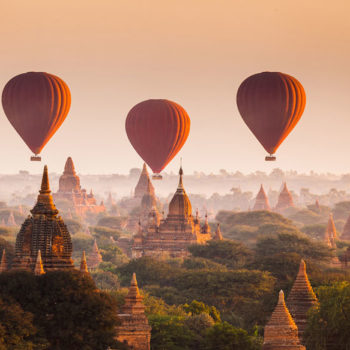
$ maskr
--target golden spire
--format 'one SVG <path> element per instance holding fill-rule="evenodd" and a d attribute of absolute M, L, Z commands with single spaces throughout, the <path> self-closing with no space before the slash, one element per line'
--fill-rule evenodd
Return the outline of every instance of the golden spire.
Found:
<path fill-rule="evenodd" d="M 127 295 L 128 298 L 132 298 L 132 299 L 141 297 L 139 290 L 137 281 L 136 277 L 136 273 L 134 272 L 132 276 L 131 282 L 130 284 L 129 291 Z"/>
<path fill-rule="evenodd" d="M 0 273 L 4 272 L 8 270 L 8 266 L 6 257 L 6 253 L 5 249 L 3 249 L 2 258 L 1 257 Z"/>
<path fill-rule="evenodd" d="M 183 187 L 183 171 L 182 166 L 180 166 L 179 173 L 179 182 L 178 189 L 183 189 L 181 190 L 185 189 Z"/>
<path fill-rule="evenodd" d="M 33 209 L 31 211 L 32 214 L 40 214 L 57 215 L 58 211 L 54 205 L 49 183 L 48 173 L 48 169 L 46 165 L 45 164 L 44 168 L 42 180 L 41 184 L 41 188 L 39 192 L 39 194 L 37 198 L 37 202 Z"/>
<path fill-rule="evenodd" d="M 86 259 L 85 251 L 83 251 L 80 265 L 80 272 L 84 273 L 88 273 L 88 269 Z"/>
<path fill-rule="evenodd" d="M 40 275 L 45 274 L 44 268 L 43 267 L 41 255 L 41 251 L 39 249 L 38 252 L 35 266 L 34 270 L 34 274 L 36 275 Z"/>

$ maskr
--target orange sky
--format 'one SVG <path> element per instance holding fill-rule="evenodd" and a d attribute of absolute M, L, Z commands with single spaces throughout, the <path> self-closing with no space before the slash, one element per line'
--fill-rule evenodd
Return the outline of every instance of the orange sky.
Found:
<path fill-rule="evenodd" d="M 305 171 L 313 170 L 321 172 L 350 172 L 348 157 L 350 146 L 350 38 L 350 1 L 270 0 L 106 0 L 94 1 L 68 0 L 52 1 L 2 0 L 0 16 L 1 58 L 0 83 L 1 89 L 12 76 L 28 71 L 46 71 L 60 76 L 69 85 L 72 96 L 72 106 L 66 121 L 42 152 L 43 158 L 51 171 L 62 172 L 66 156 L 71 155 L 80 173 L 126 173 L 129 168 L 142 165 L 140 159 L 129 143 L 124 130 L 125 116 L 136 103 L 149 98 L 167 98 L 181 104 L 188 112 L 192 121 L 191 133 L 182 151 L 185 172 L 199 171 L 216 172 L 222 168 L 247 172 L 259 169 L 267 171 L 275 167 Z M 284 72 L 295 76 L 304 86 L 307 96 L 306 109 L 300 122 L 278 151 L 278 162 L 264 163 L 265 152 L 241 120 L 235 102 L 236 91 L 241 81 L 249 75 L 266 70 Z M 12 128 L 1 110 L 0 123 L 0 141 L 3 145 L 0 166 L 0 173 L 17 172 L 20 168 L 39 173 L 43 164 L 29 163 L 30 152 Z M 180 162 L 176 157 L 167 169 L 176 171 Z"/>

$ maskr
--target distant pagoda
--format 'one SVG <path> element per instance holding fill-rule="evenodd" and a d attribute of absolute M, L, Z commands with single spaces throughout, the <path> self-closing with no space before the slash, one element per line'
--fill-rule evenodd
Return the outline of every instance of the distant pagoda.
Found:
<path fill-rule="evenodd" d="M 330 213 L 329 217 L 326 230 L 325 236 L 325 240 L 327 239 L 327 235 L 330 242 L 330 247 L 335 248 L 336 248 L 336 243 L 337 235 L 335 226 L 332 213 L 331 215 Z"/>
<path fill-rule="evenodd" d="M 125 298 L 125 303 L 122 308 L 120 314 L 118 314 L 121 323 L 117 328 L 118 335 L 117 340 L 121 342 L 126 342 L 131 349 L 140 350 L 150 350 L 151 327 L 149 326 L 147 318 L 145 314 L 145 307 L 143 303 L 143 298 L 140 294 L 136 278 L 136 274 L 134 272 L 127 296 Z"/>
<path fill-rule="evenodd" d="M 345 224 L 343 230 L 341 238 L 343 240 L 350 240 L 350 215 L 349 215 Z"/>
<path fill-rule="evenodd" d="M 223 238 L 220 227 L 220 225 L 218 222 L 214 237 L 213 236 L 213 240 L 223 240 Z"/>
<path fill-rule="evenodd" d="M 255 202 L 253 209 L 253 211 L 258 211 L 262 210 L 269 211 L 270 209 L 269 201 L 262 184 L 261 185 L 260 189 L 256 197 Z"/>
<path fill-rule="evenodd" d="M 284 294 L 282 290 L 279 293 L 279 299 L 276 307 L 272 314 L 271 318 L 265 327 L 264 334 L 264 341 L 263 345 L 262 350 L 307 350 L 300 342 L 298 335 L 298 328 L 289 312 L 284 299 Z"/>
<path fill-rule="evenodd" d="M 74 269 L 73 262 L 71 258 L 72 252 L 72 248 L 71 237 L 66 226 L 61 217 L 57 215 L 59 213 L 54 204 L 50 189 L 47 166 L 45 166 L 42 179 L 41 188 L 35 205 L 27 219 L 23 223 L 16 239 L 15 252 L 15 257 L 12 264 L 12 269 L 27 269 L 34 271 L 36 264 L 39 251 L 41 252 L 42 265 L 45 271 L 67 269 Z"/>
<path fill-rule="evenodd" d="M 97 269 L 102 261 L 102 257 L 99 251 L 99 250 L 96 239 L 94 241 L 93 248 L 88 257 L 87 263 L 90 270 L 94 270 Z"/>
<path fill-rule="evenodd" d="M 293 207 L 294 207 L 294 202 L 291 194 L 287 187 L 287 186 L 286 182 L 284 182 L 282 190 L 279 195 L 277 204 L 275 209 L 277 210 L 275 211 L 282 211 L 288 208 Z"/>
<path fill-rule="evenodd" d="M 18 225 L 16 224 L 13 212 L 11 211 L 8 218 L 7 222 L 7 226 L 12 227 L 14 227 Z"/>
<path fill-rule="evenodd" d="M 150 191 L 153 196 L 155 195 L 154 190 L 154 188 L 150 180 L 146 165 L 144 162 L 143 167 L 142 172 L 141 172 L 139 180 L 135 188 L 134 195 L 134 197 L 139 198 L 141 199 L 145 193 L 149 192 L 148 188 L 149 184 L 150 186 Z"/>
<path fill-rule="evenodd" d="M 183 185 L 183 171 L 180 167 L 179 176 L 179 185 L 169 205 L 169 209 L 167 217 L 161 220 L 158 226 L 153 219 L 146 228 L 139 225 L 137 234 L 134 235 L 132 250 L 132 258 L 138 258 L 144 256 L 149 256 L 162 257 L 166 256 L 177 257 L 183 257 L 189 254 L 187 247 L 193 244 L 204 244 L 212 238 L 207 220 L 201 228 L 198 216 L 195 219 L 192 215 L 192 207 Z"/>
<path fill-rule="evenodd" d="M 65 166 L 64 171 L 62 175 L 59 179 L 59 188 L 57 192 L 53 194 L 54 200 L 66 200 L 70 202 L 74 211 L 77 215 L 84 216 L 87 212 L 97 213 L 104 212 L 105 208 L 103 204 L 98 205 L 92 191 L 92 189 L 88 195 L 86 190 L 81 188 L 79 176 L 76 173 L 72 158 L 68 156 Z"/>
<path fill-rule="evenodd" d="M 287 305 L 292 316 L 298 328 L 299 334 L 300 339 L 302 340 L 306 327 L 307 323 L 307 313 L 309 309 L 317 304 L 317 298 L 313 290 L 308 278 L 306 270 L 306 265 L 303 259 L 301 261 L 296 279 L 290 292 L 287 299 Z"/>

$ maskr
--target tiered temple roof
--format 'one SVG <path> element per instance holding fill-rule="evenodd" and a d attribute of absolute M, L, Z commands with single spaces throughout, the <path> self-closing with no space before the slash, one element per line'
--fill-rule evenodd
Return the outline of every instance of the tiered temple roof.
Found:
<path fill-rule="evenodd" d="M 160 256 L 169 255 L 173 257 L 188 255 L 187 247 L 192 244 L 202 244 L 211 239 L 211 235 L 207 221 L 201 229 L 198 217 L 195 220 L 192 215 L 192 207 L 183 185 L 183 171 L 180 167 L 179 176 L 179 185 L 169 205 L 169 209 L 167 217 L 159 222 L 159 226 L 150 225 L 146 228 L 139 228 L 138 233 L 134 236 L 134 240 L 132 250 L 132 257 L 137 258 L 145 255 Z"/>
<path fill-rule="evenodd" d="M 61 217 L 57 215 L 59 213 L 54 204 L 50 189 L 47 166 L 45 166 L 42 179 L 41 188 L 35 205 L 27 219 L 23 223 L 16 239 L 15 252 L 15 256 L 12 266 L 13 269 L 28 269 L 34 271 L 39 250 L 41 251 L 42 263 L 45 271 L 64 269 L 73 269 L 73 262 L 71 258 L 72 250 L 71 238 L 66 226 Z"/>
<path fill-rule="evenodd" d="M 265 350 L 305 350 L 305 348 L 300 342 L 298 335 L 298 329 L 292 317 L 289 312 L 284 299 L 284 294 L 282 290 L 279 293 L 279 298 L 278 303 L 269 321 L 265 327 L 264 334 L 264 341 L 262 349 Z"/>
<path fill-rule="evenodd" d="M 136 278 L 136 274 L 134 272 L 127 296 L 125 298 L 125 303 L 122 308 L 121 312 L 118 316 L 121 321 L 121 325 L 117 327 L 118 333 L 117 339 L 121 342 L 126 342 L 132 349 L 139 350 L 150 350 L 151 327 L 149 326 L 147 318 L 144 312 L 145 311 L 145 307 L 143 303 L 143 298 L 140 294 Z"/>
<path fill-rule="evenodd" d="M 313 290 L 308 278 L 306 270 L 306 265 L 303 259 L 301 261 L 296 279 L 290 292 L 287 299 L 287 305 L 292 316 L 297 326 L 299 331 L 299 335 L 300 339 L 302 339 L 307 323 L 307 313 L 311 307 L 317 304 L 317 298 Z"/>
<path fill-rule="evenodd" d="M 59 189 L 54 195 L 54 200 L 60 199 L 64 199 L 70 201 L 73 209 L 77 215 L 84 216 L 88 212 L 98 213 L 106 211 L 102 202 L 100 205 L 97 204 L 92 191 L 92 189 L 88 195 L 86 190 L 81 188 L 79 176 L 76 173 L 74 165 L 71 157 L 68 157 L 65 166 L 64 171 L 62 175 L 59 180 Z"/>
<path fill-rule="evenodd" d="M 256 197 L 255 202 L 253 209 L 255 211 L 264 210 L 269 211 L 270 209 L 269 201 L 262 184 L 261 185 L 260 189 Z"/>
<path fill-rule="evenodd" d="M 277 212 L 278 211 L 282 211 L 290 207 L 294 207 L 294 202 L 291 194 L 287 187 L 287 186 L 286 182 L 284 182 L 282 190 L 279 195 L 278 200 L 276 207 Z"/>

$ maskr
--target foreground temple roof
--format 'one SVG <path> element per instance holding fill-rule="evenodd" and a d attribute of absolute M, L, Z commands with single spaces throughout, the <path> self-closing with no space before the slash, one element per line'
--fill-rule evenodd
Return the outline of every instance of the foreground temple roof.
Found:
<path fill-rule="evenodd" d="M 284 294 L 282 290 L 279 293 L 279 297 L 277 305 L 269 321 L 265 327 L 264 334 L 264 339 L 263 350 L 305 350 L 305 347 L 301 345 L 298 335 L 298 329 L 292 317 L 289 312 L 284 299 Z"/>
<path fill-rule="evenodd" d="M 62 219 L 58 214 L 58 211 L 53 202 L 49 182 L 47 166 L 45 166 L 42 179 L 41 188 L 35 205 L 27 219 L 23 223 L 16 239 L 16 252 L 12 267 L 15 269 L 29 269 L 33 271 L 35 267 L 39 250 L 41 251 L 42 264 L 45 271 L 61 269 L 73 269 L 73 262 L 71 258 L 72 250 L 71 238 L 67 228 Z"/>

